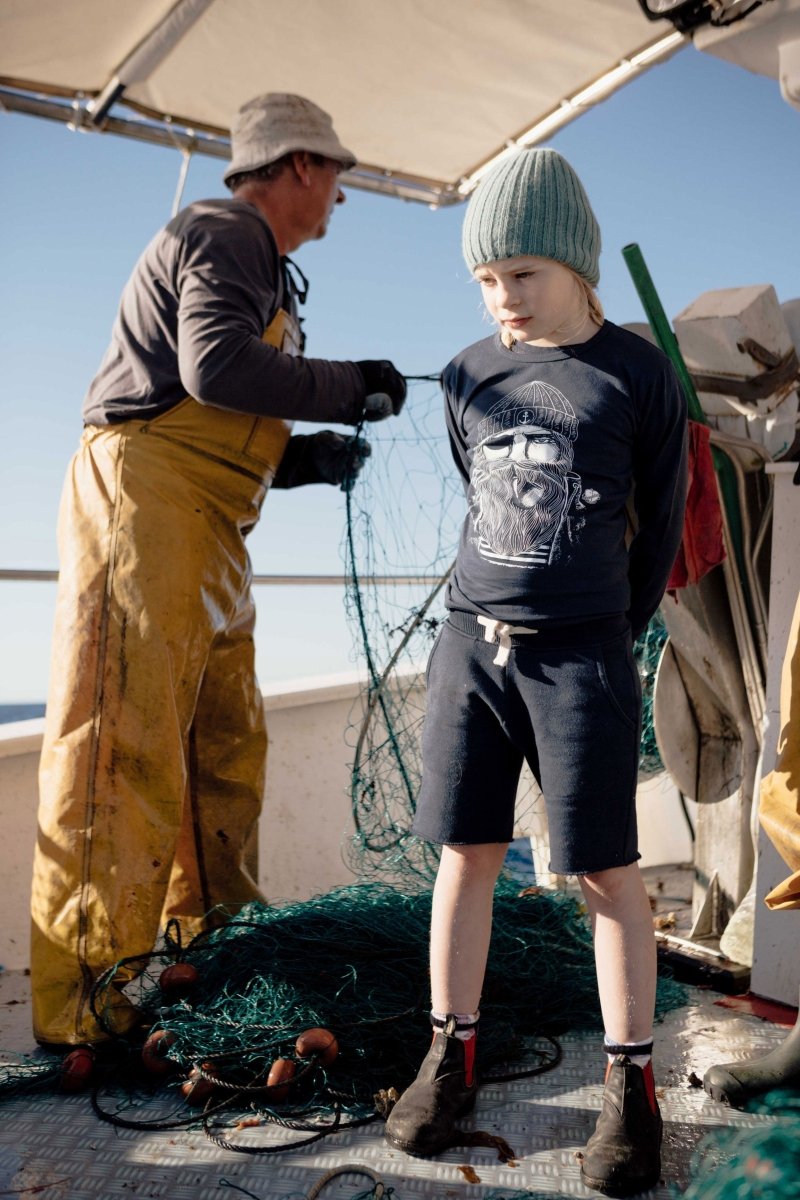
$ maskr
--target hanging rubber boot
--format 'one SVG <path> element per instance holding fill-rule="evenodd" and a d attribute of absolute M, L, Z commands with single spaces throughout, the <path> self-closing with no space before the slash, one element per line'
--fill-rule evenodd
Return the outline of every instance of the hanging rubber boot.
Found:
<path fill-rule="evenodd" d="M 661 1168 L 660 1150 L 662 1137 L 662 1121 L 655 1095 L 651 1065 L 642 1068 L 632 1063 L 626 1055 L 617 1055 L 608 1066 L 601 1110 L 594 1133 L 589 1140 L 581 1162 L 581 1177 L 586 1185 L 606 1195 L 614 1197 L 629 1197 L 653 1187 L 659 1180 Z"/>
<path fill-rule="evenodd" d="M 763 1057 L 750 1061 L 726 1063 L 713 1066 L 706 1072 L 703 1082 L 705 1090 L 713 1099 L 736 1108 L 744 1107 L 749 1100 L 774 1089 L 792 1089 L 800 1091 L 800 1012 L 795 1025 L 783 1042 Z"/>
<path fill-rule="evenodd" d="M 389 1145 L 417 1157 L 431 1157 L 449 1146 L 457 1119 L 473 1109 L 477 1090 L 472 1065 L 468 1061 L 474 1049 L 474 1038 L 470 1044 L 455 1036 L 456 1018 L 450 1013 L 443 1028 L 435 1030 L 431 1046 L 414 1081 L 396 1103 L 386 1123 L 385 1137 Z"/>

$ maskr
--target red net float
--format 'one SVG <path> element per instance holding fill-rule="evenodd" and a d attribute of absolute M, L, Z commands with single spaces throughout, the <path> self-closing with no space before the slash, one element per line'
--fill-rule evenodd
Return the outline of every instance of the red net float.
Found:
<path fill-rule="evenodd" d="M 162 971 L 159 977 L 159 985 L 164 995 L 171 1000 L 178 999 L 190 994 L 199 980 L 199 974 L 197 970 L 191 963 L 179 962 L 169 966 Z"/>
<path fill-rule="evenodd" d="M 66 1055 L 62 1062 L 59 1086 L 61 1091 L 73 1093 L 84 1090 L 90 1083 L 93 1075 L 96 1060 L 94 1052 L 88 1047 L 79 1047 Z"/>
<path fill-rule="evenodd" d="M 150 1034 L 144 1043 L 141 1052 L 142 1062 L 147 1071 L 155 1075 L 166 1075 L 178 1068 L 175 1061 L 167 1057 L 169 1049 L 177 1040 L 176 1034 L 171 1031 L 161 1029 Z"/>
<path fill-rule="evenodd" d="M 296 1063 L 291 1059 L 279 1058 L 273 1062 L 267 1077 L 267 1086 L 276 1089 L 269 1095 L 269 1101 L 274 1104 L 281 1104 L 285 1102 L 290 1090 L 290 1082 L 296 1074 Z"/>
<path fill-rule="evenodd" d="M 295 1046 L 296 1054 L 301 1058 L 307 1058 L 316 1057 L 321 1066 L 328 1066 L 335 1060 L 339 1052 L 338 1040 L 330 1030 L 319 1027 L 315 1027 L 302 1032 L 297 1039 Z"/>
<path fill-rule="evenodd" d="M 201 1068 L 195 1067 L 190 1070 L 188 1078 L 181 1085 L 181 1091 L 187 1103 L 193 1107 L 203 1107 L 215 1091 L 214 1082 L 206 1077 L 200 1072 L 210 1070 L 210 1064 L 204 1063 Z"/>

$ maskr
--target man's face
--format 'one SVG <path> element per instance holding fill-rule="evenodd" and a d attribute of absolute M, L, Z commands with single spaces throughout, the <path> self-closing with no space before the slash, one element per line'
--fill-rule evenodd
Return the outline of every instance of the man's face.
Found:
<path fill-rule="evenodd" d="M 345 195 L 339 185 L 339 177 L 343 169 L 341 164 L 335 160 L 326 158 L 321 163 L 309 162 L 308 168 L 310 181 L 307 199 L 307 227 L 309 232 L 304 240 L 316 240 L 325 236 L 333 209 L 338 204 L 345 203 Z"/>

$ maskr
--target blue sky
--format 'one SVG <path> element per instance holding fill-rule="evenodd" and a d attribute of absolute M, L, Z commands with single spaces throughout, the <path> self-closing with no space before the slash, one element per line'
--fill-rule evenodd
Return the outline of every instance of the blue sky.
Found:
<path fill-rule="evenodd" d="M 14 114 L 0 114 L 0 147 L 5 185 L 0 196 L 0 404 L 4 434 L 0 442 L 0 567 L 56 567 L 55 519 L 64 471 L 80 435 L 81 399 L 107 343 L 120 291 L 140 250 L 169 216 L 180 164 L 179 153 L 105 136 L 72 133 L 60 125 Z M 706 290 L 772 282 L 781 301 L 800 295 L 800 115 L 781 99 L 778 84 L 687 48 L 566 128 L 548 143 L 567 156 L 581 175 L 603 233 L 600 294 L 608 316 L 619 323 L 643 318 L 620 251 L 628 242 L 639 242 L 670 318 Z M 310 355 L 335 358 L 390 357 L 407 374 L 437 372 L 460 348 L 490 332 L 459 252 L 462 207 L 435 212 L 423 206 L 351 191 L 324 241 L 303 248 L 295 256 L 313 285 L 305 312 Z M 259 589 L 259 674 L 262 684 L 352 668 L 352 637 L 345 626 L 342 593 L 337 589 Z M 314 487 L 270 496 L 260 526 L 250 540 L 256 572 L 333 573 L 342 570 L 343 496 L 332 489 Z M 0 703 L 45 699 L 54 586 L 4 582 L 0 595 Z M 220 162 L 194 159 L 183 200 L 223 194 Z M 431 385 L 418 385 L 408 407 L 431 408 Z M 380 495 L 375 471 L 375 499 L 391 523 L 395 494 Z M 397 452 L 376 426 L 376 456 Z M 440 437 L 436 407 L 428 425 Z"/>

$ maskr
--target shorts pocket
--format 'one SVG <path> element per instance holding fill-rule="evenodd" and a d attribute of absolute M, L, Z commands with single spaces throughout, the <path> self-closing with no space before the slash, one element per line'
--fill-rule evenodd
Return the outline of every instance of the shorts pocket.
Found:
<path fill-rule="evenodd" d="M 427 689 L 429 684 L 433 661 L 439 646 L 441 642 L 444 631 L 444 626 L 442 626 L 439 631 L 435 639 L 428 658 L 425 673 L 425 684 Z"/>
<path fill-rule="evenodd" d="M 630 729 L 635 729 L 639 724 L 641 716 L 641 683 L 633 655 L 629 635 L 626 634 L 597 648 L 597 668 L 603 690 L 615 711 Z"/>

